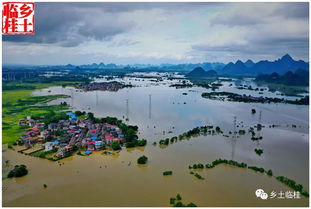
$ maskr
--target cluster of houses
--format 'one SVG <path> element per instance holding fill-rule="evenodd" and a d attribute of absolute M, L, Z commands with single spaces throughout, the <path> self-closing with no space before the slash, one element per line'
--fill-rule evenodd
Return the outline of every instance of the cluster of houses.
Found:
<path fill-rule="evenodd" d="M 96 83 L 82 84 L 75 87 L 77 88 L 86 91 L 100 90 L 105 91 L 118 91 L 118 90 L 123 88 L 128 87 L 128 86 L 116 81 L 112 81 L 110 82 L 102 82 Z"/>
<path fill-rule="evenodd" d="M 58 148 L 57 157 L 65 156 L 73 151 L 74 146 L 81 147 L 85 148 L 86 152 L 85 154 L 89 154 L 97 150 L 101 150 L 104 146 L 109 145 L 114 141 L 121 143 L 125 143 L 125 138 L 121 130 L 118 126 L 106 123 L 96 123 L 91 120 L 87 119 L 78 119 L 74 113 L 66 113 L 69 115 L 69 119 L 63 120 L 59 120 L 58 123 L 49 123 L 51 124 L 37 123 L 35 122 L 30 125 L 29 121 L 34 120 L 29 117 L 20 121 L 20 126 L 31 126 L 31 129 L 25 133 L 26 134 L 19 139 L 19 143 L 24 144 L 26 148 L 30 148 L 32 144 L 40 143 L 44 146 L 44 150 L 47 151 L 53 150 L 54 148 Z"/>

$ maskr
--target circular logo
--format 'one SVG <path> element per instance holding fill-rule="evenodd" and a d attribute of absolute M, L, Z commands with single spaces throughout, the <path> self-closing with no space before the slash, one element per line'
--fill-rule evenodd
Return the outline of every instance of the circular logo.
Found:
<path fill-rule="evenodd" d="M 260 197 L 263 192 L 264 194 L 264 190 L 262 189 L 258 189 L 255 191 L 256 197 Z"/>
<path fill-rule="evenodd" d="M 264 192 L 262 193 L 261 193 L 260 197 L 262 198 L 260 199 L 266 200 L 268 198 L 268 194 Z"/>

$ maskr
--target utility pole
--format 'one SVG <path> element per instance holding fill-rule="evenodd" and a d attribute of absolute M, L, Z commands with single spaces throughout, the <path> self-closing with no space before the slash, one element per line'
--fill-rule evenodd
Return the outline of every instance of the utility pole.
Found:
<path fill-rule="evenodd" d="M 231 156 L 231 160 L 234 160 L 235 153 L 235 149 L 237 138 L 237 133 L 236 126 L 237 128 L 236 122 L 237 118 L 238 117 L 234 116 L 233 121 L 233 128 L 232 143 L 232 149 Z"/>
<path fill-rule="evenodd" d="M 129 119 L 129 99 L 126 99 L 126 120 L 128 123 Z"/>
<path fill-rule="evenodd" d="M 152 109 L 151 102 L 151 94 L 149 94 L 149 119 L 151 119 L 151 107 Z"/>

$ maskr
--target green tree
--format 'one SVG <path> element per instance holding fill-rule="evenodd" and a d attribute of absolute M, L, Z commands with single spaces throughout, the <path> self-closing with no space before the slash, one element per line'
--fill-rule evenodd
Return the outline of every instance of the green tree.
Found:
<path fill-rule="evenodd" d="M 182 200 L 182 198 L 180 194 L 177 194 L 176 199 L 177 200 Z"/>
<path fill-rule="evenodd" d="M 149 159 L 145 156 L 142 156 L 138 158 L 137 163 L 140 164 L 146 164 L 146 163 L 148 160 Z"/>
<path fill-rule="evenodd" d="M 121 148 L 120 144 L 116 141 L 113 141 L 110 145 L 113 150 L 120 150 Z"/>
<path fill-rule="evenodd" d="M 7 177 L 9 178 L 18 177 L 24 176 L 28 174 L 28 171 L 26 166 L 24 165 L 16 165 L 9 173 Z"/>

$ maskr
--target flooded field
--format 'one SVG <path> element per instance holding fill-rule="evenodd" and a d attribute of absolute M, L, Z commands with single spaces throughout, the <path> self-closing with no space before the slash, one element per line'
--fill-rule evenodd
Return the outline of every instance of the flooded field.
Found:
<path fill-rule="evenodd" d="M 200 180 L 189 174 L 188 166 L 194 163 L 209 163 L 218 158 L 229 159 L 272 170 L 274 176 L 282 175 L 292 179 L 301 184 L 309 191 L 309 129 L 308 106 L 302 105 L 225 102 L 206 99 L 201 97 L 201 93 L 211 91 L 198 87 L 176 89 L 169 85 L 182 81 L 165 79 L 156 82 L 151 78 L 126 77 L 120 81 L 134 85 L 135 87 L 122 89 L 116 92 L 91 91 L 87 92 L 79 91 L 72 87 L 52 87 L 33 92 L 34 95 L 66 94 L 72 97 L 53 101 L 51 105 L 66 101 L 73 109 L 94 113 L 96 117 L 114 116 L 123 120 L 129 119 L 128 123 L 139 126 L 139 137 L 148 139 L 147 147 L 127 149 L 113 155 L 106 155 L 96 152 L 89 156 L 81 156 L 75 155 L 57 162 L 50 161 L 20 154 L 15 151 L 3 148 L 3 161 L 10 160 L 3 166 L 5 174 L 14 164 L 25 164 L 29 169 L 29 175 L 18 179 L 3 179 L 3 206 L 169 206 L 169 199 L 179 193 L 183 198 L 183 202 L 192 202 L 199 206 L 308 206 L 308 199 L 302 196 L 298 199 L 269 199 L 264 201 L 255 196 L 255 190 L 260 188 L 268 193 L 292 190 L 272 177 L 246 169 L 223 165 L 207 170 L 197 171 L 206 179 Z M 179 135 L 197 126 L 208 125 L 219 126 L 226 134 L 234 129 L 234 116 L 239 129 L 246 129 L 260 122 L 264 127 L 256 133 L 264 138 L 259 141 L 252 141 L 250 133 L 234 139 L 220 135 L 197 137 L 171 144 L 164 148 L 153 144 L 161 139 Z M 259 92 L 238 89 L 236 81 L 225 81 L 219 90 L 256 95 Z M 144 166 L 137 166 L 136 159 L 145 154 L 149 159 L 148 164 Z M 263 96 L 276 97 L 281 95 L 264 90 Z M 173 176 L 163 176 L 162 171 L 173 170 Z M 264 150 L 260 157 L 254 151 L 255 147 Z M 251 114 L 252 108 L 256 109 L 256 114 Z M 256 85 L 251 81 L 246 81 L 251 85 Z M 286 97 L 292 100 L 296 97 Z M 277 125 L 273 129 L 270 125 Z M 96 81 L 104 81 L 104 78 Z M 47 188 L 42 187 L 45 183 Z"/>

